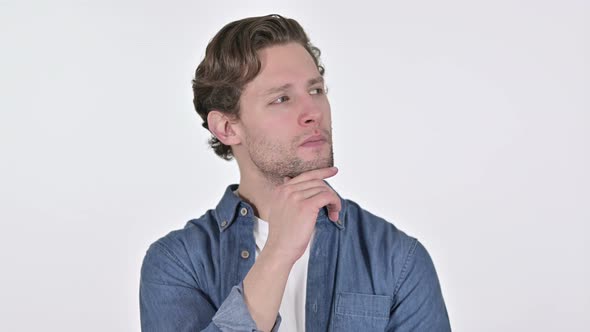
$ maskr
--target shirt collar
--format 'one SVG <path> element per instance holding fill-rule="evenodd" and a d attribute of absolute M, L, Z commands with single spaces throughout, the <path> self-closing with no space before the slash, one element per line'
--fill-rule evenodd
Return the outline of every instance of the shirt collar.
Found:
<path fill-rule="evenodd" d="M 238 184 L 231 184 L 226 189 L 224 194 L 215 209 L 219 230 L 222 232 L 231 226 L 235 220 L 239 210 L 242 208 L 246 208 L 249 214 L 253 214 L 253 208 L 233 192 L 238 188 Z M 346 206 L 347 202 L 338 195 L 341 202 L 342 208 L 339 214 L 338 222 L 334 222 L 329 220 L 326 206 L 319 211 L 317 221 L 319 223 L 328 222 L 341 230 L 345 228 L 346 213 L 347 209 Z M 330 184 L 326 182 L 331 188 Z"/>

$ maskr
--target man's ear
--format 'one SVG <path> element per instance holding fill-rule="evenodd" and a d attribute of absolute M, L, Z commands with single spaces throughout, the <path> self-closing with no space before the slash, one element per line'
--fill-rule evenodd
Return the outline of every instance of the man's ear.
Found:
<path fill-rule="evenodd" d="M 234 128 L 236 121 L 232 121 L 229 116 L 220 111 L 216 110 L 211 110 L 207 116 L 208 127 L 211 132 L 219 141 L 225 145 L 229 146 L 239 144 L 241 141 Z"/>

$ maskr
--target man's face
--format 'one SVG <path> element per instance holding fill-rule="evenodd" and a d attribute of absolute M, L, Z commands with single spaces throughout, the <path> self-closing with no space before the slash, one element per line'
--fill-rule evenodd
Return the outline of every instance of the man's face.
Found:
<path fill-rule="evenodd" d="M 330 106 L 325 93 L 325 85 L 316 65 L 311 56 L 304 47 L 296 43 L 290 43 L 285 45 L 274 46 L 258 51 L 262 66 L 259 75 L 245 87 L 240 98 L 240 128 L 243 144 L 238 147 L 243 158 L 249 158 L 244 167 L 255 167 L 266 177 L 272 181 L 280 183 L 285 176 L 294 177 L 306 171 L 333 166 L 333 159 Z"/>

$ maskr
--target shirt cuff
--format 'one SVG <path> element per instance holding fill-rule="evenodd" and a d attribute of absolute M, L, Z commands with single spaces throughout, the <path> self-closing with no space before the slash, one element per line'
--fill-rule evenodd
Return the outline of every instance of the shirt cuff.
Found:
<path fill-rule="evenodd" d="M 257 328 L 255 321 L 253 320 L 245 302 L 243 294 L 243 284 L 242 282 L 238 285 L 234 286 L 212 319 L 213 323 L 223 332 L 237 331 L 260 332 Z M 280 314 L 277 314 L 277 318 L 271 332 L 277 332 L 281 322 Z"/>

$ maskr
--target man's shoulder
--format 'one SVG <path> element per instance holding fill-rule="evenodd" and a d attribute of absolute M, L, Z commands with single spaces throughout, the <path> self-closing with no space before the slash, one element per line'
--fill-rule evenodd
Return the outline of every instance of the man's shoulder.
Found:
<path fill-rule="evenodd" d="M 403 252 L 409 250 L 417 244 L 417 239 L 401 230 L 396 226 L 393 220 L 388 220 L 382 217 L 376 215 L 362 207 L 354 201 L 349 199 L 344 199 L 346 208 L 344 224 L 348 232 L 344 232 L 350 237 L 362 243 L 379 243 L 382 248 L 391 250 L 391 252 Z"/>
<path fill-rule="evenodd" d="M 173 230 L 161 237 L 151 244 L 150 248 L 158 247 L 162 250 L 172 253 L 187 252 L 200 252 L 193 250 L 201 246 L 208 246 L 211 242 L 212 239 L 219 237 L 218 223 L 216 221 L 215 210 L 209 210 L 200 217 L 189 220 L 183 228 Z"/>
<path fill-rule="evenodd" d="M 358 228 L 367 228 L 394 234 L 398 234 L 401 236 L 409 236 L 399 229 L 398 229 L 393 220 L 389 219 L 389 220 L 375 214 L 362 207 L 357 203 L 350 199 L 343 199 L 345 202 L 345 222 L 349 227 Z"/>

